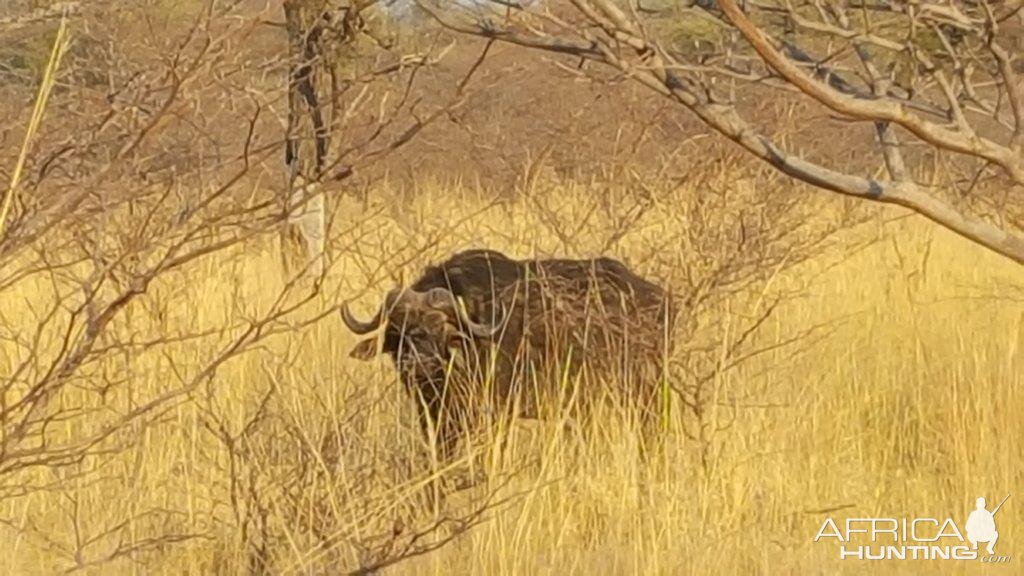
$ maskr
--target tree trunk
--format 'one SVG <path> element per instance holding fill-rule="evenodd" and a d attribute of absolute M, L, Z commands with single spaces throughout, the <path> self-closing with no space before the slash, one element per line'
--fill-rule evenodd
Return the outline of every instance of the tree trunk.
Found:
<path fill-rule="evenodd" d="M 325 204 L 321 184 L 330 142 L 331 106 L 330 58 L 325 52 L 325 15 L 328 8 L 325 0 L 285 0 L 284 7 L 289 44 L 289 101 L 288 129 L 285 157 L 288 179 L 283 201 L 287 221 L 282 229 L 281 248 L 285 270 L 294 271 L 308 265 L 315 274 L 322 272 L 325 244 Z"/>

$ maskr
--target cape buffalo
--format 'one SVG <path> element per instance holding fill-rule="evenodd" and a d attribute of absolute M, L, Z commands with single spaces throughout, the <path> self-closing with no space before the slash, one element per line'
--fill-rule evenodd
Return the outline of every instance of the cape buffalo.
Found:
<path fill-rule="evenodd" d="M 583 406 L 609 392 L 619 394 L 649 422 L 657 415 L 658 386 L 675 316 L 670 295 L 665 290 L 630 271 L 624 264 L 611 258 L 516 260 L 492 250 L 471 250 L 455 254 L 440 264 L 429 266 L 412 286 L 390 290 L 372 319 L 366 321 L 355 318 L 345 303 L 340 311 L 347 328 L 362 336 L 379 330 L 378 334 L 357 344 L 350 355 L 366 361 L 382 350 L 393 358 L 404 385 L 419 403 L 421 423 L 427 430 L 436 425 L 439 450 L 448 453 L 461 428 L 485 411 L 505 410 L 536 418 L 547 397 Z"/>

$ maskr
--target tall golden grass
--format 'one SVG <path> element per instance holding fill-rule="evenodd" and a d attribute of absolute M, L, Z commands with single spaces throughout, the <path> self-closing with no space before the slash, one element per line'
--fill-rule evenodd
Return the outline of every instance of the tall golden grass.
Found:
<path fill-rule="evenodd" d="M 694 443 L 670 426 L 663 454 L 642 458 L 633 435 L 612 410 L 587 437 L 576 437 L 548 422 L 520 422 L 501 432 L 507 441 L 479 462 L 489 479 L 529 462 L 504 485 L 488 480 L 439 502 L 422 497 L 426 477 L 404 477 L 371 453 L 347 454 L 333 484 L 309 486 L 308 514 L 332 518 L 332 528 L 356 538 L 361 530 L 390 525 L 397 512 L 456 515 L 487 490 L 516 497 L 487 513 L 486 520 L 446 547 L 386 569 L 393 574 L 649 574 L 1014 573 L 1019 569 L 1024 506 L 1013 497 L 999 514 L 1000 553 L 1014 556 L 1008 565 L 917 562 L 860 564 L 839 560 L 835 545 L 812 542 L 824 518 L 932 516 L 963 521 L 979 494 L 994 500 L 1022 485 L 1024 314 L 1024 270 L 918 219 L 868 225 L 885 231 L 884 239 L 847 256 L 842 249 L 864 239 L 860 228 L 815 259 L 780 273 L 766 290 L 798 287 L 801 296 L 786 300 L 760 336 L 767 343 L 825 322 L 832 332 L 806 349 L 785 346 L 722 374 L 720 408 L 736 415 L 713 439 L 710 466 L 703 466 Z M 89 457 L 75 470 L 24 477 L 42 488 L 0 503 L 0 573 L 50 574 L 76 567 L 94 574 L 242 574 L 250 551 L 238 526 L 232 465 L 251 467 L 241 478 L 264 478 L 296 443 L 319 449 L 344 425 L 373 440 L 369 446 L 416 446 L 414 415 L 386 361 L 362 365 L 346 357 L 355 340 L 334 315 L 308 329 L 284 334 L 223 366 L 205 386 L 170 406 L 158 421 L 124 436 L 112 454 Z M 283 281 L 272 246 L 250 246 L 248 250 L 208 259 L 158 284 L 118 322 L 122 334 L 209 335 L 112 358 L 102 368 L 130 380 L 130 397 L 111 399 L 106 409 L 116 412 L 156 395 L 211 356 L 245 318 L 268 306 Z M 365 232 L 340 258 L 322 298 L 325 308 L 356 296 L 364 309 L 396 278 L 454 249 L 486 245 L 520 256 L 571 250 L 545 226 L 537 203 L 521 198 L 491 208 L 476 194 L 426 185 L 395 214 L 377 213 L 354 226 Z M 333 573 L 355 565 L 359 552 L 340 536 L 331 546 L 316 545 L 276 498 L 267 498 L 264 515 L 278 537 L 270 573 Z M 276 417 L 290 433 L 249 446 L 249 463 L 236 464 L 214 438 L 217 427 L 239 435 L 269 389 L 277 391 Z M 646 261 L 648 240 L 679 224 L 672 203 L 663 203 L 610 250 L 643 272 L 670 280 L 675 271 Z M 42 283 L 3 295 L 5 319 L 31 324 L 47 288 Z M 600 226 L 576 230 L 572 249 L 586 254 L 604 245 Z M 115 555 L 168 530 L 196 537 Z M 564 221 L 575 219 L 585 187 L 556 191 L 566 202 Z M 341 421 L 346 403 L 374 395 L 355 425 Z M 430 247 L 401 266 L 374 263 L 404 261 L 399 245 L 412 239 Z M 14 365 L 16 352 L 0 343 L 0 373 Z M 383 470 L 369 486 L 353 478 L 366 468 Z M 370 213 L 346 199 L 345 214 Z M 452 230 L 430 242 L 436 229 Z M 70 426 L 53 434 L 77 434 Z"/>
<path fill-rule="evenodd" d="M 35 104 L 24 135 L 22 146 L 12 173 L 8 188 L 0 203 L 0 233 L 3 233 L 21 178 L 24 167 L 35 135 L 42 120 L 50 94 L 53 88 L 56 77 L 56 73 L 65 52 L 69 44 L 69 35 L 66 18 L 62 18 L 54 39 L 50 55 L 42 75 L 40 86 L 35 100 Z"/>

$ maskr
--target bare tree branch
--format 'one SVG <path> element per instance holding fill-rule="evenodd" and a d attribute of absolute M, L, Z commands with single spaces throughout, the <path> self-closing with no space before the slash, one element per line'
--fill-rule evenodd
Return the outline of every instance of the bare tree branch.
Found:
<path fill-rule="evenodd" d="M 940 192 L 910 179 L 893 126 L 898 126 L 935 149 L 964 155 L 1000 167 L 1015 185 L 1024 185 L 1024 154 L 1017 144 L 1003 145 L 972 128 L 953 86 L 937 68 L 932 70 L 931 78 L 948 103 L 949 114 L 957 120 L 953 129 L 915 115 L 910 105 L 888 97 L 888 82 L 876 68 L 872 94 L 867 97 L 819 80 L 805 66 L 811 59 L 796 62 L 782 53 L 774 42 L 731 0 L 717 2 L 725 17 L 760 58 L 787 84 L 833 111 L 856 120 L 872 121 L 876 125 L 882 153 L 893 180 L 885 180 L 829 166 L 792 153 L 755 129 L 732 102 L 718 95 L 718 90 L 693 68 L 687 66 L 648 33 L 636 14 L 629 14 L 611 0 L 571 0 L 577 14 L 588 26 L 572 26 L 542 7 L 518 12 L 501 27 L 491 18 L 475 21 L 458 6 L 444 7 L 421 0 L 416 3 L 443 25 L 453 30 L 541 50 L 577 56 L 607 64 L 641 84 L 689 109 L 703 122 L 786 175 L 823 189 L 859 198 L 906 207 L 963 236 L 1020 263 L 1024 263 L 1024 240 L 1018 232 L 974 215 L 943 200 Z M 826 22 L 812 27 L 860 47 L 862 64 L 872 67 L 864 43 L 890 50 L 904 50 L 902 44 Z M 922 21 L 972 30 L 975 22 L 958 11 L 931 5 L 918 17 Z M 1010 92 L 1020 89 L 1015 82 L 1005 82 Z M 930 62 L 920 49 L 913 52 Z"/>

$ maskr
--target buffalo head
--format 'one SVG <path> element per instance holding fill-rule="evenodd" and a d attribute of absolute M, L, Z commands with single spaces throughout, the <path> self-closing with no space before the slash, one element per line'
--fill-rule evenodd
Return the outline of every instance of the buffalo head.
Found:
<path fill-rule="evenodd" d="M 379 350 L 391 355 L 406 383 L 442 380 L 453 351 L 476 338 L 490 338 L 500 330 L 500 323 L 484 324 L 473 321 L 451 291 L 445 288 L 434 288 L 421 292 L 409 289 L 393 289 L 386 296 L 382 305 L 371 320 L 365 321 L 355 318 L 346 304 L 341 306 L 341 316 L 349 329 L 359 335 L 365 335 L 383 328 L 382 332 L 357 344 L 350 353 L 351 357 L 364 360 L 374 357 Z"/>

